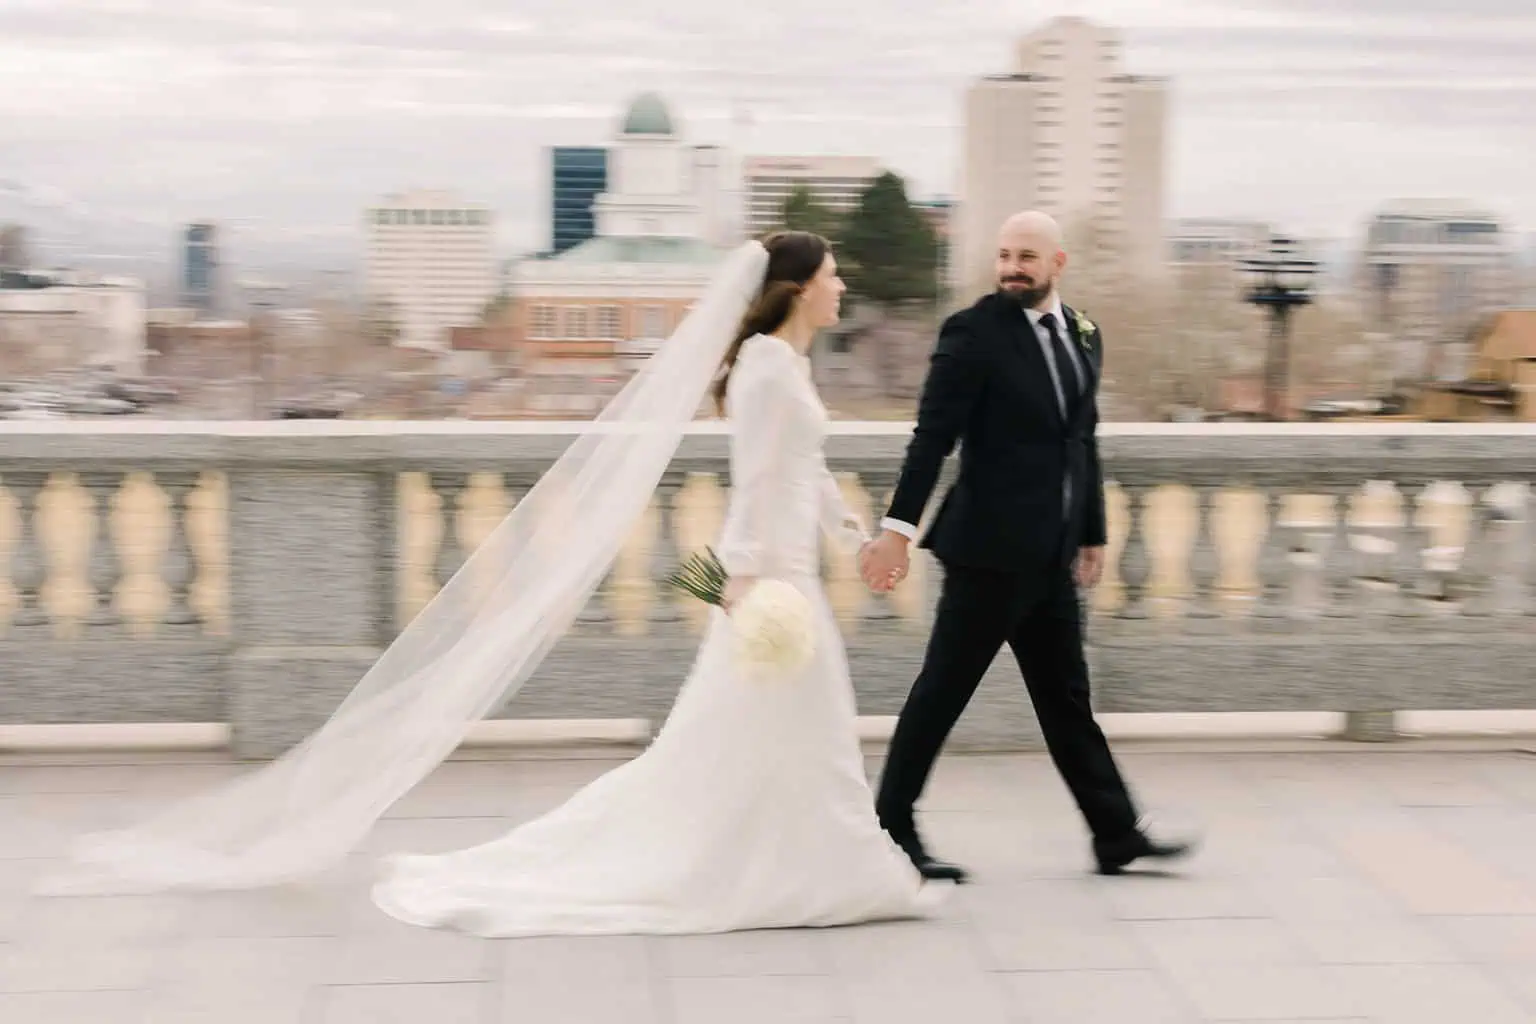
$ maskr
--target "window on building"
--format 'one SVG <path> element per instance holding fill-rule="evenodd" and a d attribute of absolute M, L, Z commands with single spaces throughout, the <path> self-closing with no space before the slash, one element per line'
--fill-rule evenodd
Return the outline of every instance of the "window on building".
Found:
<path fill-rule="evenodd" d="M 547 305 L 536 305 L 531 308 L 530 315 L 530 337 L 534 340 L 552 340 L 556 337 L 557 319 L 557 313 L 555 307 Z"/>
<path fill-rule="evenodd" d="M 595 310 L 596 329 L 595 333 L 597 338 L 608 341 L 617 341 L 622 340 L 622 311 L 620 307 L 613 305 L 597 306 Z"/>
<path fill-rule="evenodd" d="M 411 222 L 416 225 L 426 225 L 428 222 L 428 211 L 422 210 L 410 210 L 411 218 Z"/>
<path fill-rule="evenodd" d="M 459 226 L 463 221 L 463 211 L 455 210 L 450 210 L 445 212 L 445 217 L 447 225 L 452 226 Z"/>
<path fill-rule="evenodd" d="M 641 317 L 639 334 L 641 338 L 653 340 L 664 338 L 666 334 L 666 310 L 664 306 L 649 305 L 641 308 L 640 313 Z"/>
<path fill-rule="evenodd" d="M 432 210 L 430 213 L 430 224 L 435 225 L 443 225 L 445 221 L 446 211 L 440 210 Z"/>
<path fill-rule="evenodd" d="M 562 310 L 562 338 L 566 340 L 585 340 L 591 337 L 588 308 L 584 306 L 568 306 Z"/>

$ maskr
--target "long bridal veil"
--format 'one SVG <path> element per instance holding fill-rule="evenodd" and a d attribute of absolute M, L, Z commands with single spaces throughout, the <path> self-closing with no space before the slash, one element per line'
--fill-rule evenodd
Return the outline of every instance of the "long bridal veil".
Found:
<path fill-rule="evenodd" d="M 651 496 L 707 392 L 747 305 L 761 289 L 768 253 L 751 241 L 729 255 L 704 295 L 667 341 L 476 550 L 424 610 L 404 629 L 322 728 L 281 758 L 230 783 L 181 802 L 133 828 L 84 837 L 75 847 L 67 872 L 44 883 L 49 891 L 150 892 L 176 888 L 233 889 L 278 884 L 310 877 L 341 862 L 390 806 L 452 753 L 470 727 L 520 688 L 572 622 L 598 585 Z"/>

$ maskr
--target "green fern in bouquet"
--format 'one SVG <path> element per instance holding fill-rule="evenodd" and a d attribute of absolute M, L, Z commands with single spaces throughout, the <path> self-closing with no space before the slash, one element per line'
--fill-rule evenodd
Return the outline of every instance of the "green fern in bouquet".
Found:
<path fill-rule="evenodd" d="M 692 555 L 674 572 L 667 577 L 667 582 L 674 587 L 710 605 L 723 606 L 725 590 L 730 578 L 713 549 L 707 547 L 704 552 Z"/>

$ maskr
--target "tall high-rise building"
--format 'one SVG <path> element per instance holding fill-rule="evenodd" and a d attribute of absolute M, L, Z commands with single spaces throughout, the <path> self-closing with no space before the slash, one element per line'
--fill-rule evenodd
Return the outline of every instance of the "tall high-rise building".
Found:
<path fill-rule="evenodd" d="M 181 305 L 210 316 L 218 311 L 221 295 L 221 269 L 218 230 L 214 223 L 191 223 L 184 228 L 182 245 Z"/>
<path fill-rule="evenodd" d="M 553 147 L 551 151 L 551 254 L 560 254 L 593 237 L 595 233 L 594 202 L 608 187 L 608 150 L 603 147 Z"/>
<path fill-rule="evenodd" d="M 784 203 L 797 188 L 806 188 L 819 204 L 835 212 L 846 212 L 856 207 L 862 195 L 881 172 L 881 166 L 875 158 L 862 156 L 747 156 L 743 165 L 744 188 L 746 195 L 745 226 L 748 237 L 758 237 L 782 224 Z"/>
<path fill-rule="evenodd" d="M 451 328 L 476 325 L 496 292 L 498 275 L 494 252 L 494 216 L 486 206 L 466 202 L 448 191 L 419 191 L 389 196 L 367 212 L 367 295 L 381 316 L 388 316 L 398 330 L 398 344 L 418 349 L 447 350 Z"/>
<path fill-rule="evenodd" d="M 1160 266 L 1163 253 L 1166 113 L 1166 79 L 1125 73 L 1120 32 L 1078 17 L 1056 18 L 1018 41 L 1014 70 L 982 79 L 968 90 L 962 180 L 954 263 L 956 298 L 966 302 L 992 288 L 996 229 L 1013 212 L 1035 208 L 1054 215 L 1071 237 L 1093 235 L 1100 251 L 1074 254 L 1078 260 L 1114 258 L 1124 272 L 1150 275 Z"/>

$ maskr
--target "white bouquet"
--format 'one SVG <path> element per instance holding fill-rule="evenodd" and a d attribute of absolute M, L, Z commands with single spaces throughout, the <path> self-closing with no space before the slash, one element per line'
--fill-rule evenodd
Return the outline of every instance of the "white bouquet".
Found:
<path fill-rule="evenodd" d="M 809 663 L 815 648 L 815 623 L 811 602 L 797 589 L 787 582 L 769 579 L 758 581 L 729 611 L 738 658 L 749 671 L 778 676 L 794 675 Z M 722 607 L 729 578 L 715 553 L 711 549 L 702 554 L 693 556 L 667 579 L 673 586 L 711 605 Z"/>
<path fill-rule="evenodd" d="M 731 610 L 730 617 L 734 628 L 738 658 L 748 669 L 784 676 L 794 675 L 808 665 L 814 653 L 815 625 L 810 601 L 796 588 L 787 582 L 769 579 L 757 582 Z"/>

